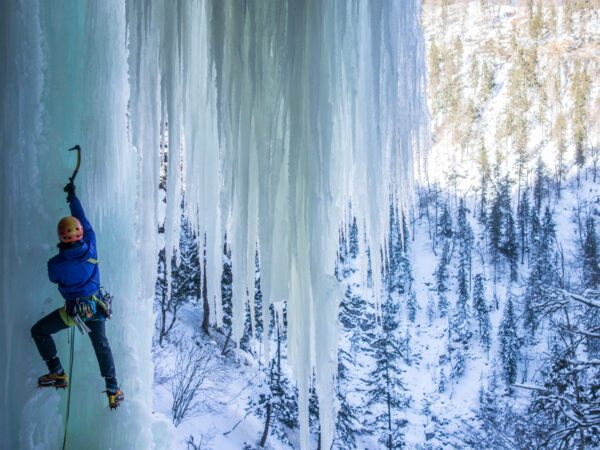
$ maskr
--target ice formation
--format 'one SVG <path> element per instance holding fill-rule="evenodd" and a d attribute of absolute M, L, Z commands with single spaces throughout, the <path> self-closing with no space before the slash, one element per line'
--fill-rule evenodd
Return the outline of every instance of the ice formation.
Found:
<path fill-rule="evenodd" d="M 74 448 L 88 446 L 92 437 L 99 448 L 164 448 L 170 428 L 151 414 L 153 291 L 157 256 L 159 150 L 161 135 L 168 144 L 168 188 L 165 230 L 167 253 L 172 254 L 177 243 L 183 185 L 186 213 L 208 246 L 208 288 L 213 322 L 220 323 L 220 275 L 223 234 L 232 248 L 234 338 L 242 336 L 247 286 L 254 286 L 254 256 L 258 242 L 264 302 L 288 301 L 289 354 L 300 392 L 301 447 L 308 448 L 308 387 L 314 367 L 319 397 L 322 449 L 330 446 L 335 426 L 333 386 L 336 371 L 337 305 L 343 291 L 333 275 L 340 227 L 351 199 L 353 212 L 365 222 L 376 291 L 381 282 L 381 257 L 391 197 L 406 211 L 416 160 L 414 156 L 425 130 L 424 53 L 419 0 L 377 1 L 172 1 L 129 0 L 105 2 L 14 0 L 5 5 L 1 19 L 2 163 L 1 281 L 3 405 L 2 435 L 10 448 L 47 448 L 61 441 L 64 395 L 32 389 L 42 364 L 29 337 L 29 328 L 39 317 L 61 304 L 57 291 L 46 279 L 45 262 L 53 252 L 55 222 L 67 212 L 60 190 L 73 167 L 72 155 L 63 150 L 79 142 L 85 150 L 77 190 L 97 231 L 103 283 L 116 295 L 115 318 L 107 327 L 127 403 L 114 415 L 107 411 L 91 346 L 78 335 L 69 439 Z M 66 337 L 57 339 L 65 360 Z"/>

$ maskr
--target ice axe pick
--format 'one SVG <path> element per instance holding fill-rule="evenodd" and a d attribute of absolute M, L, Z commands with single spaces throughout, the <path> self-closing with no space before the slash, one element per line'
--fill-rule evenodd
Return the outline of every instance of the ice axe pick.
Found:
<path fill-rule="evenodd" d="M 72 176 L 69 179 L 70 183 L 73 183 L 79 169 L 81 161 L 81 148 L 78 144 L 73 147 L 68 149 L 68 151 L 78 150 L 77 151 L 77 164 Z"/>

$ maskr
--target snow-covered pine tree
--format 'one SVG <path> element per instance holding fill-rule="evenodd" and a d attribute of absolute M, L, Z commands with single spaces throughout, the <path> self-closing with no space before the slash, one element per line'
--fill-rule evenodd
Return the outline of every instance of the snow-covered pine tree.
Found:
<path fill-rule="evenodd" d="M 261 392 L 258 397 L 251 398 L 246 410 L 265 420 L 261 442 L 263 447 L 271 431 L 281 442 L 292 445 L 287 432 L 299 428 L 298 415 L 298 389 L 288 378 L 284 369 L 287 361 L 286 354 L 286 342 L 287 314 L 285 304 L 283 310 L 283 329 L 276 315 L 273 305 L 271 305 L 269 330 L 276 344 L 276 351 L 268 365 L 263 367 L 263 380 L 259 387 Z"/>
<path fill-rule="evenodd" d="M 250 305 L 249 301 L 245 301 L 245 312 L 244 329 L 243 334 L 240 340 L 239 345 L 241 349 L 254 355 L 252 347 L 252 343 L 251 340 L 253 332 L 251 324 Z"/>
<path fill-rule="evenodd" d="M 318 396 L 316 390 L 316 374 L 313 368 L 313 372 L 309 389 L 309 425 L 311 434 L 316 437 L 317 447 L 319 450 L 321 447 L 321 434 L 320 430 L 319 409 L 319 405 Z"/>
<path fill-rule="evenodd" d="M 420 309 L 419 305 L 417 301 L 416 293 L 411 289 L 407 295 L 407 302 L 406 306 L 408 313 L 408 318 L 411 323 L 415 323 L 416 315 L 417 311 Z"/>
<path fill-rule="evenodd" d="M 397 330 L 399 326 L 398 305 L 389 297 L 381 304 L 381 322 L 372 345 L 372 354 L 375 361 L 375 368 L 369 373 L 367 394 L 368 400 L 365 406 L 371 411 L 368 427 L 380 435 L 379 442 L 391 450 L 404 446 L 402 427 L 406 424 L 406 420 L 401 418 L 401 412 L 408 404 L 408 399 L 405 394 L 402 378 L 403 371 L 400 367 L 402 355 L 398 343 Z"/>
<path fill-rule="evenodd" d="M 545 165 L 542 159 L 538 158 L 536 166 L 533 190 L 534 205 L 539 214 L 541 212 L 542 202 L 547 196 L 547 178 Z"/>
<path fill-rule="evenodd" d="M 494 282 L 497 282 L 497 278 L 506 227 L 507 217 L 511 210 L 511 204 L 510 195 L 511 183 L 508 174 L 503 177 L 500 175 L 498 166 L 495 170 L 496 189 L 489 214 L 487 223 L 488 241 L 488 246 L 492 264 L 494 269 Z"/>
<path fill-rule="evenodd" d="M 389 243 L 389 252 L 388 257 L 390 261 L 390 272 L 388 275 L 391 280 L 388 290 L 388 294 L 397 293 L 401 295 L 406 301 L 406 305 L 409 321 L 414 322 L 419 307 L 413 287 L 414 278 L 412 272 L 412 265 L 409 254 L 408 227 L 406 221 L 406 217 L 403 215 L 401 219 L 395 218 L 394 225 L 390 234 Z M 400 232 L 400 226 L 402 226 L 402 232 Z"/>
<path fill-rule="evenodd" d="M 469 341 L 472 335 L 469 326 L 469 320 L 468 305 L 469 295 L 467 281 L 466 268 L 461 264 L 458 270 L 458 297 L 456 305 L 449 329 L 450 337 L 450 346 L 449 351 L 452 362 L 452 368 L 451 377 L 458 378 L 464 374 L 466 367 L 466 353 L 469 347 Z"/>
<path fill-rule="evenodd" d="M 353 217 L 352 224 L 350 228 L 349 239 L 349 253 L 352 258 L 356 258 L 359 253 L 359 237 L 358 230 L 357 221 L 356 217 Z"/>
<path fill-rule="evenodd" d="M 557 197 L 561 199 L 561 195 L 563 184 L 563 180 L 566 172 L 565 159 L 567 148 L 567 121 L 566 114 L 560 111 L 556 116 L 552 131 L 553 137 L 555 139 L 557 148 L 555 161 L 556 161 L 555 171 L 556 183 Z"/>
<path fill-rule="evenodd" d="M 518 246 L 514 220 L 512 210 L 509 210 L 506 216 L 505 228 L 501 250 L 503 254 L 506 258 L 510 269 L 510 281 L 517 281 L 518 275 Z"/>
<path fill-rule="evenodd" d="M 352 406 L 351 401 L 348 394 L 351 390 L 352 375 L 355 375 L 353 357 L 340 346 L 338 349 L 338 373 L 336 381 L 336 394 L 339 404 L 339 410 L 336 419 L 334 446 L 341 449 L 352 449 L 356 448 L 356 437 L 360 432 L 360 424 L 357 415 L 360 415 L 360 411 Z"/>
<path fill-rule="evenodd" d="M 474 278 L 473 301 L 473 309 L 478 322 L 479 336 L 482 345 L 487 352 L 489 352 L 491 341 L 491 325 L 489 315 L 489 309 L 485 297 L 485 288 L 482 274 L 476 274 Z"/>
<path fill-rule="evenodd" d="M 437 389 L 438 393 L 444 393 L 446 390 L 447 382 L 447 378 L 444 371 L 443 366 L 440 370 L 439 378 L 438 383 L 438 387 Z"/>
<path fill-rule="evenodd" d="M 525 291 L 524 302 L 525 300 L 524 313 L 524 326 L 530 330 L 532 338 L 539 321 L 538 312 L 544 301 L 546 289 L 557 286 L 556 272 L 556 258 L 554 246 L 555 238 L 555 227 L 550 209 L 547 207 L 541 225 L 534 210 L 532 217 L 532 245 L 531 268 Z"/>
<path fill-rule="evenodd" d="M 582 251 L 583 255 L 583 286 L 587 289 L 597 290 L 600 286 L 600 271 L 598 247 L 598 238 L 595 228 L 595 222 L 593 217 L 589 216 L 586 222 L 585 237 Z M 600 328 L 600 308 L 595 308 L 586 306 L 584 313 L 584 322 L 587 328 L 592 331 L 591 336 L 586 336 L 587 350 L 594 358 L 600 355 L 600 337 L 594 336 Z"/>
<path fill-rule="evenodd" d="M 448 245 L 453 236 L 453 232 L 452 215 L 451 217 L 449 206 L 447 202 L 445 202 L 442 207 L 442 210 L 438 227 L 438 235 L 442 245 Z"/>
<path fill-rule="evenodd" d="M 438 296 L 438 309 L 441 318 L 447 315 L 449 305 L 446 293 L 447 293 L 449 289 L 447 285 L 449 276 L 448 272 L 449 254 L 449 244 L 443 245 L 442 252 L 438 265 L 434 273 L 436 284 L 435 288 Z"/>
<path fill-rule="evenodd" d="M 349 284 L 344 297 L 340 303 L 338 316 L 341 326 L 341 344 L 338 348 L 338 372 L 336 390 L 336 394 L 340 407 L 336 423 L 336 445 L 340 448 L 355 448 L 356 437 L 361 431 L 361 425 L 358 417 L 362 416 L 362 405 L 358 403 L 348 395 L 362 382 L 359 377 L 361 367 L 353 355 L 362 354 L 369 351 L 370 344 L 369 340 L 375 323 L 375 318 L 363 297 L 352 290 L 359 284 Z M 343 346 L 347 345 L 347 351 Z"/>
<path fill-rule="evenodd" d="M 196 238 L 187 219 L 182 216 L 179 250 L 179 265 L 177 265 L 178 255 L 173 253 L 171 263 L 170 292 L 167 285 L 169 279 L 165 272 L 165 249 L 161 250 L 159 254 L 158 275 L 156 286 L 156 301 L 160 312 L 159 321 L 159 345 L 162 345 L 164 339 L 173 328 L 177 319 L 177 314 L 184 305 L 192 301 L 197 301 L 200 296 L 200 260 Z"/>
<path fill-rule="evenodd" d="M 598 237 L 595 228 L 595 222 L 593 216 L 589 216 L 586 221 L 585 237 L 582 251 L 583 255 L 583 284 L 585 288 L 592 289 L 597 289 L 600 285 L 600 269 L 599 260 Z"/>
<path fill-rule="evenodd" d="M 509 294 L 507 299 L 505 308 L 501 323 L 498 332 L 498 337 L 500 345 L 500 357 L 505 381 L 509 385 L 513 384 L 516 380 L 519 355 L 520 342 L 517 333 L 517 322 L 511 294 Z"/>
<path fill-rule="evenodd" d="M 459 248 L 459 265 L 464 268 L 469 280 L 469 286 L 470 286 L 472 262 L 472 250 L 474 241 L 474 237 L 472 229 L 467 217 L 468 210 L 466 206 L 464 198 L 460 198 L 457 216 L 457 233 Z"/>
<path fill-rule="evenodd" d="M 255 333 L 255 337 L 259 343 L 262 339 L 263 327 L 263 313 L 261 283 L 261 279 L 260 272 L 261 274 L 259 253 L 257 248 L 255 255 L 255 275 L 254 298 Z"/>
<path fill-rule="evenodd" d="M 401 264 L 401 260 L 403 255 L 403 236 L 400 227 L 400 220 L 392 202 L 390 205 L 390 213 L 389 228 L 387 251 L 387 269 L 385 275 L 388 295 L 395 293 L 400 294 L 404 291 L 403 268 Z"/>
<path fill-rule="evenodd" d="M 426 312 L 428 321 L 428 325 L 431 326 L 436 315 L 436 304 L 433 295 L 429 292 Z"/>
<path fill-rule="evenodd" d="M 518 235 L 521 246 L 521 264 L 524 264 L 524 257 L 525 253 L 528 249 L 528 234 L 530 215 L 529 190 L 528 186 L 526 184 L 522 190 L 517 210 L 517 219 Z"/>
<path fill-rule="evenodd" d="M 223 267 L 221 279 L 222 313 L 223 311 L 223 327 L 222 331 L 227 337 L 222 352 L 226 353 L 227 349 L 226 348 L 231 336 L 232 328 L 231 326 L 232 322 L 232 272 L 231 251 L 227 244 L 227 237 L 225 235 L 223 249 Z"/>

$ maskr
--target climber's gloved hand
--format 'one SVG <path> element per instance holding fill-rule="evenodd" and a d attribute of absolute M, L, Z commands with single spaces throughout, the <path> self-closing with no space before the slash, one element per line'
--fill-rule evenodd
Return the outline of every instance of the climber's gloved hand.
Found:
<path fill-rule="evenodd" d="M 75 186 L 73 182 L 71 181 L 64 187 L 63 191 L 67 193 L 67 201 L 70 201 L 75 195 Z"/>

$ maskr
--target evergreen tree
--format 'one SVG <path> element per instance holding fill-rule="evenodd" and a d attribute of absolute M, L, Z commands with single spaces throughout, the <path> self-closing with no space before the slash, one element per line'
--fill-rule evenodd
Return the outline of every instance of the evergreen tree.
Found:
<path fill-rule="evenodd" d="M 334 444 L 340 448 L 347 448 L 352 449 L 356 448 L 356 437 L 360 430 L 360 425 L 357 414 L 361 412 L 352 406 L 347 394 L 350 392 L 351 376 L 354 363 L 349 353 L 340 346 L 338 349 L 338 372 L 336 388 L 336 394 L 339 404 L 339 410 L 336 419 L 336 432 L 334 440 Z"/>
<path fill-rule="evenodd" d="M 535 12 L 532 11 L 529 22 L 529 33 L 532 39 L 538 41 L 542 36 L 544 25 L 543 14 L 542 10 L 541 3 L 538 2 Z"/>
<path fill-rule="evenodd" d="M 318 396 L 316 390 L 316 374 L 313 368 L 313 372 L 309 389 L 309 427 L 312 434 L 317 436 L 318 447 L 320 448 L 321 444 L 319 413 L 319 405 Z"/>
<path fill-rule="evenodd" d="M 501 249 L 509 264 L 510 270 L 510 277 L 511 281 L 516 281 L 518 276 L 518 270 L 517 266 L 518 256 L 518 247 L 514 221 L 512 211 L 509 211 L 506 217 L 506 228 L 504 233 L 503 242 Z"/>
<path fill-rule="evenodd" d="M 481 102 L 487 102 L 491 95 L 495 84 L 494 81 L 494 70 L 486 60 L 484 60 L 482 66 L 482 75 L 483 79 L 481 85 L 480 96 Z"/>
<path fill-rule="evenodd" d="M 488 218 L 487 225 L 489 248 L 489 250 L 492 256 L 492 259 L 496 264 L 501 246 L 504 216 L 504 212 L 503 205 L 504 201 L 502 198 L 502 189 L 496 195 L 493 200 Z"/>
<path fill-rule="evenodd" d="M 403 446 L 403 435 L 401 428 L 406 425 L 406 420 L 401 419 L 401 411 L 407 406 L 408 402 L 404 392 L 400 362 L 402 355 L 397 343 L 396 333 L 399 325 L 398 318 L 398 306 L 389 297 L 382 305 L 382 321 L 375 339 L 372 344 L 372 351 L 375 362 L 375 367 L 369 374 L 369 388 L 367 392 L 368 398 L 366 407 L 375 412 L 370 423 L 370 427 L 380 433 L 380 443 L 390 449 L 395 449 Z"/>
<path fill-rule="evenodd" d="M 459 241 L 459 266 L 462 267 L 470 280 L 471 275 L 472 257 L 472 250 L 474 241 L 474 237 L 472 229 L 468 221 L 467 216 L 468 211 L 466 207 L 464 198 L 460 198 L 457 218 L 457 233 Z"/>
<path fill-rule="evenodd" d="M 598 238 L 595 229 L 595 223 L 594 219 L 591 215 L 586 221 L 585 241 L 583 247 L 583 286 L 588 289 L 592 289 L 597 290 L 600 286 L 600 270 L 598 250 Z M 593 331 L 586 338 L 587 346 L 586 348 L 591 357 L 597 358 L 600 353 L 600 339 L 597 335 L 600 328 L 600 308 L 585 307 L 584 323 L 588 329 Z"/>
<path fill-rule="evenodd" d="M 298 389 L 288 378 L 284 369 L 287 362 L 285 348 L 286 342 L 285 335 L 287 326 L 286 309 L 284 304 L 283 315 L 283 329 L 280 324 L 271 305 L 271 317 L 269 329 L 273 331 L 276 344 L 276 352 L 268 365 L 264 367 L 263 378 L 258 387 L 259 395 L 251 399 L 247 407 L 247 411 L 252 411 L 260 418 L 266 420 L 260 446 L 264 446 L 271 431 L 281 442 L 292 445 L 288 435 L 288 430 L 294 430 L 299 427 L 298 416 Z"/>
<path fill-rule="evenodd" d="M 556 260 L 554 248 L 555 232 L 555 227 L 550 210 L 547 207 L 541 225 L 534 210 L 532 217 L 532 247 L 531 268 L 525 292 L 524 325 L 529 328 L 533 338 L 538 321 L 538 315 L 537 310 L 544 302 L 547 289 L 558 285 L 555 275 L 556 265 Z"/>
<path fill-rule="evenodd" d="M 567 148 L 567 131 L 566 133 L 567 125 L 566 116 L 563 112 L 559 112 L 556 117 L 552 132 L 553 138 L 555 139 L 557 148 L 556 159 L 556 167 L 555 171 L 556 175 L 556 183 L 557 195 L 560 199 L 561 195 L 562 186 L 565 170 L 566 170 L 564 162 Z"/>
<path fill-rule="evenodd" d="M 437 100 L 433 102 L 432 108 L 432 112 L 434 116 L 438 114 L 442 107 L 440 100 L 439 90 L 442 73 L 442 56 L 439 48 L 436 44 L 435 38 L 433 39 L 429 49 L 428 57 L 429 61 L 428 67 L 429 69 L 429 85 L 431 90 L 434 94 L 433 98 Z"/>
<path fill-rule="evenodd" d="M 438 308 L 441 317 L 445 317 L 448 310 L 448 302 L 446 294 L 448 290 L 447 282 L 449 276 L 448 271 L 449 249 L 449 245 L 443 245 L 442 254 L 434 274 L 436 282 L 436 289 L 438 296 Z"/>
<path fill-rule="evenodd" d="M 541 210 L 542 201 L 546 196 L 546 188 L 547 178 L 545 172 L 545 166 L 541 158 L 539 158 L 536 165 L 535 176 L 535 180 L 533 190 L 534 201 L 534 205 L 539 214 Z"/>
<path fill-rule="evenodd" d="M 341 326 L 340 330 L 342 337 L 341 342 L 349 342 L 349 348 L 345 350 L 341 344 L 338 348 L 338 372 L 336 388 L 336 394 L 340 407 L 336 421 L 336 432 L 335 443 L 340 448 L 356 448 L 356 437 L 363 431 L 358 417 L 363 416 L 363 406 L 351 400 L 348 394 L 362 384 L 357 375 L 361 367 L 352 355 L 367 353 L 370 349 L 370 338 L 374 338 L 375 316 L 361 295 L 354 293 L 353 288 L 359 285 L 349 285 L 341 302 L 338 315 Z"/>
<path fill-rule="evenodd" d="M 469 347 L 469 342 L 472 334 L 469 328 L 468 302 L 469 296 L 465 268 L 461 266 L 458 271 L 458 298 L 453 316 L 451 321 L 449 330 L 450 336 L 450 347 L 449 349 L 453 364 L 451 377 L 459 377 L 464 374 L 466 362 L 466 353 Z"/>
<path fill-rule="evenodd" d="M 452 239 L 453 235 L 452 219 L 450 213 L 448 204 L 444 203 L 442 207 L 442 212 L 438 226 L 438 235 L 440 238 L 443 245 L 447 243 Z"/>
<path fill-rule="evenodd" d="M 521 265 L 524 261 L 524 255 L 526 251 L 528 243 L 528 230 L 530 209 L 529 198 L 529 190 L 526 185 L 521 194 L 521 198 L 519 202 L 517 213 L 518 236 L 521 244 Z"/>
<path fill-rule="evenodd" d="M 583 283 L 586 288 L 593 289 L 597 289 L 600 285 L 600 270 L 598 248 L 598 239 L 595 228 L 595 223 L 594 219 L 591 215 L 586 221 L 585 239 L 583 249 Z"/>
<path fill-rule="evenodd" d="M 476 91 L 479 83 L 480 77 L 479 65 L 477 57 L 474 54 L 471 58 L 471 65 L 469 73 L 469 79 L 473 90 Z"/>
<path fill-rule="evenodd" d="M 354 260 L 358 256 L 359 252 L 359 244 L 357 220 L 356 217 L 353 217 L 353 221 L 350 228 L 349 239 L 349 253 Z"/>
<path fill-rule="evenodd" d="M 444 393 L 446 389 L 447 383 L 447 378 L 446 376 L 443 368 L 440 369 L 440 374 L 438 384 L 438 390 L 437 388 L 438 393 Z"/>
<path fill-rule="evenodd" d="M 479 220 L 481 224 L 487 224 L 487 200 L 489 183 L 491 178 L 491 173 L 486 150 L 483 140 L 481 138 L 479 155 L 480 185 L 480 207 Z"/>
<path fill-rule="evenodd" d="M 588 131 L 587 102 L 590 92 L 591 80 L 586 71 L 586 68 L 577 61 L 575 61 L 574 72 L 570 89 L 574 104 L 572 119 L 573 136 L 576 152 L 575 157 L 575 161 L 578 167 L 582 168 L 585 163 L 586 156 L 585 149 Z"/>
<path fill-rule="evenodd" d="M 244 330 L 241 338 L 239 344 L 241 349 L 254 355 L 252 348 L 251 339 L 253 332 L 252 325 L 251 327 L 250 305 L 249 301 L 245 301 L 245 311 Z"/>
<path fill-rule="evenodd" d="M 223 323 L 224 331 L 227 333 L 231 331 L 232 305 L 232 273 L 231 252 L 228 247 L 227 242 L 227 237 L 226 235 L 223 250 L 223 267 L 221 281 L 221 290 L 223 310 Z"/>
<path fill-rule="evenodd" d="M 478 321 L 479 329 L 479 335 L 482 346 L 489 352 L 491 342 L 491 325 L 489 315 L 489 308 L 485 299 L 485 288 L 482 274 L 477 274 L 474 279 L 473 300 L 473 308 Z"/>
<path fill-rule="evenodd" d="M 404 251 L 403 244 L 403 235 L 400 226 L 400 221 L 392 204 L 390 204 L 390 231 L 388 237 L 387 261 L 386 280 L 388 295 L 394 293 L 402 294 L 404 290 L 404 278 L 402 260 Z"/>
<path fill-rule="evenodd" d="M 196 237 L 187 219 L 182 217 L 178 255 L 173 253 L 170 267 L 171 273 L 169 278 L 166 273 L 166 258 L 164 248 L 159 252 L 158 275 L 155 290 L 157 307 L 160 311 L 159 322 L 159 345 L 162 345 L 163 340 L 173 328 L 177 319 L 177 314 L 185 304 L 200 299 L 200 259 Z"/>
<path fill-rule="evenodd" d="M 415 322 L 417 310 L 420 309 L 417 301 L 416 294 L 411 288 L 407 297 L 407 304 L 408 318 L 411 323 Z"/>
<path fill-rule="evenodd" d="M 508 217 L 512 215 L 510 195 L 511 182 L 508 175 L 501 178 L 496 168 L 497 191 L 491 206 L 491 210 L 488 218 L 487 229 L 489 238 L 488 241 L 488 246 L 494 271 L 494 283 L 497 283 L 497 275 L 500 262 L 500 257 L 503 253 L 503 244 L 506 242 L 504 238 L 509 220 Z M 514 222 L 512 226 L 514 234 Z"/>
<path fill-rule="evenodd" d="M 434 298 L 431 294 L 429 294 L 426 312 L 427 314 L 428 321 L 428 325 L 431 326 L 435 317 L 436 310 L 436 306 Z M 447 304 L 446 307 L 447 309 Z"/>
<path fill-rule="evenodd" d="M 502 363 L 505 380 L 508 385 L 515 383 L 517 372 L 517 366 L 519 358 L 519 339 L 517 335 L 517 323 L 511 296 L 509 295 L 506 304 L 502 320 L 500 326 L 498 334 L 500 345 L 500 356 Z"/>
<path fill-rule="evenodd" d="M 255 333 L 255 337 L 258 341 L 262 340 L 263 326 L 262 292 L 261 287 L 260 264 L 259 253 L 257 248 L 255 255 L 255 275 L 254 298 Z"/>

